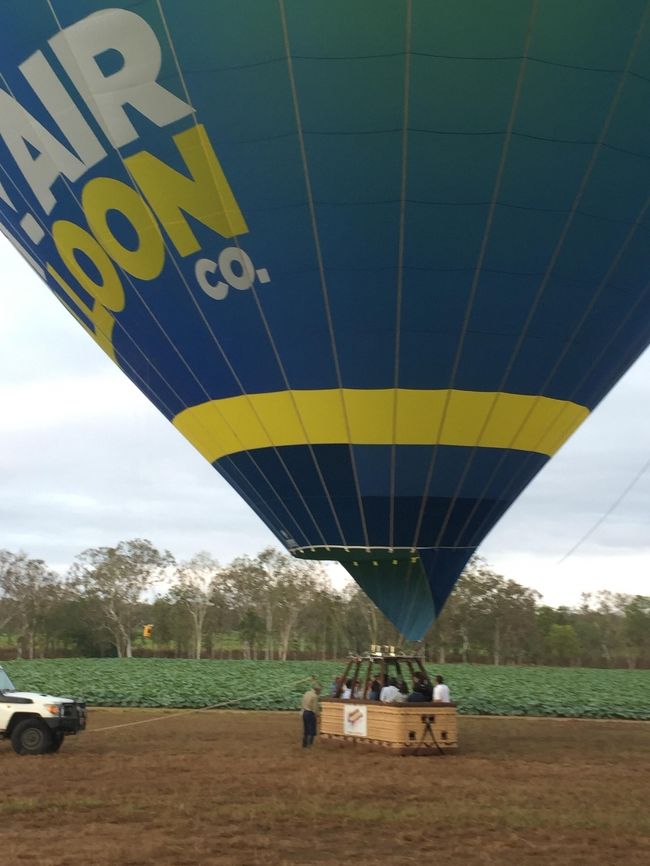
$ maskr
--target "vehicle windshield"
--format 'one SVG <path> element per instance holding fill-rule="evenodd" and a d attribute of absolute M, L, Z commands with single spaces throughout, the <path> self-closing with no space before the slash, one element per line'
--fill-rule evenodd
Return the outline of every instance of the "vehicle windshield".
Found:
<path fill-rule="evenodd" d="M 7 673 L 2 669 L 0 667 L 0 691 L 15 691 L 15 688 Z"/>

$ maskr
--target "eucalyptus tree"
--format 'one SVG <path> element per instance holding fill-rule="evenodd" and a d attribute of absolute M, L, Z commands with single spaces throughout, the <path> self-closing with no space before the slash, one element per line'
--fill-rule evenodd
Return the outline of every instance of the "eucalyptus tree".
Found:
<path fill-rule="evenodd" d="M 10 622 L 16 641 L 16 652 L 19 657 L 26 651 L 29 658 L 33 658 L 35 654 L 37 633 L 44 621 L 45 615 L 54 603 L 61 589 L 60 578 L 42 560 L 29 558 L 27 554 L 21 552 L 14 554 L 7 551 L 0 551 L 0 595 L 2 599 L 3 621 L 4 626 Z"/>
<path fill-rule="evenodd" d="M 277 642 L 277 652 L 280 660 L 286 660 L 292 638 L 296 632 L 301 616 L 313 602 L 318 591 L 328 583 L 322 566 L 317 562 L 297 559 L 272 548 L 266 548 L 258 554 L 257 560 L 267 576 L 266 592 L 265 597 L 267 609 L 272 611 Z"/>
<path fill-rule="evenodd" d="M 103 626 L 109 634 L 119 657 L 131 657 L 133 637 L 137 629 L 141 627 L 141 604 L 147 592 L 152 592 L 156 583 L 175 562 L 168 551 L 161 552 L 147 539 L 135 539 L 121 542 L 114 547 L 89 548 L 76 557 L 70 571 L 70 576 L 73 583 L 83 595 L 96 601 Z"/>
<path fill-rule="evenodd" d="M 247 659 L 257 660 L 257 653 L 260 640 L 265 635 L 265 626 L 263 620 L 251 607 L 244 611 L 240 621 L 238 627 L 243 645 L 244 654 Z"/>
<path fill-rule="evenodd" d="M 272 547 L 266 547 L 254 557 L 244 556 L 235 559 L 222 570 L 222 585 L 225 596 L 246 622 L 253 623 L 251 612 L 255 614 L 256 640 L 264 639 L 264 653 L 267 660 L 276 657 L 285 661 L 301 615 L 313 601 L 316 593 L 327 584 L 322 567 L 319 563 L 297 559 Z M 263 624 L 263 636 L 260 630 L 258 620 Z"/>
<path fill-rule="evenodd" d="M 257 558 L 244 555 L 234 559 L 222 569 L 221 590 L 223 601 L 234 613 L 240 628 L 243 621 L 249 624 L 247 632 L 254 635 L 255 653 L 262 636 L 265 641 L 265 659 L 273 658 L 273 610 L 268 591 L 268 575 Z M 251 642 L 247 640 L 247 645 L 252 646 Z"/>
<path fill-rule="evenodd" d="M 624 607 L 624 632 L 629 649 L 628 658 L 628 667 L 635 667 L 641 659 L 650 665 L 650 596 L 637 595 L 628 599 Z"/>
<path fill-rule="evenodd" d="M 215 592 L 218 592 L 221 573 L 219 563 L 206 552 L 200 552 L 186 562 L 180 564 L 176 570 L 175 579 L 169 594 L 171 599 L 181 605 L 187 612 L 192 622 L 193 636 L 193 654 L 196 659 L 201 658 L 205 620 L 211 607 L 215 604 L 214 600 Z"/>
<path fill-rule="evenodd" d="M 569 624 L 560 625 L 556 623 L 552 625 L 546 637 L 547 650 L 554 663 L 565 664 L 576 663 L 580 652 L 580 643 L 574 627 Z"/>
<path fill-rule="evenodd" d="M 15 614 L 11 596 L 8 590 L 10 575 L 13 568 L 16 555 L 6 550 L 0 550 L 0 631 L 2 631 L 11 621 Z"/>

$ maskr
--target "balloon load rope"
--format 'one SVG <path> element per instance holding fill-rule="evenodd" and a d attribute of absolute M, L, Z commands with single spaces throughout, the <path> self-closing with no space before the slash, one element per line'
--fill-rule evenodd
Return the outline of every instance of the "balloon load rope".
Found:
<path fill-rule="evenodd" d="M 104 732 L 156 722 L 163 721 L 181 716 L 203 712 L 226 707 L 257 697 L 259 692 L 252 693 L 252 694 L 207 706 L 195 708 L 185 708 L 156 717 L 118 724 L 104 727 L 85 732 L 86 734 Z M 268 695 L 278 693 L 296 685 L 307 682 L 314 682 L 314 677 L 304 677 L 270 690 L 264 692 Z"/>
<path fill-rule="evenodd" d="M 421 754 L 423 749 L 430 752 L 431 745 L 435 746 L 438 754 L 445 755 L 445 752 L 436 738 L 432 725 L 435 720 L 435 715 L 431 714 L 423 714 L 421 718 L 423 725 L 423 730 L 421 738 L 414 751 L 415 754 Z M 430 737 L 431 743 L 427 741 L 427 733 Z"/>

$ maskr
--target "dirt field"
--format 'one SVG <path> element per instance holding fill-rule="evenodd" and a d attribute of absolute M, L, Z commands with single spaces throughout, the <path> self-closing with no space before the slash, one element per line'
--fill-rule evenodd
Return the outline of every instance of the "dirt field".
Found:
<path fill-rule="evenodd" d="M 8 743 L 0 743 L 0 863 L 47 866 L 214 866 L 275 866 L 318 863 L 396 866 L 430 861 L 451 866 L 482 864 L 593 866 L 623 862 L 628 866 L 648 866 L 650 856 L 650 723 L 480 718 L 460 718 L 461 752 L 456 756 L 407 758 L 324 745 L 301 749 L 298 713 L 203 712 L 104 731 L 98 729 L 161 716 L 160 710 L 91 710 L 88 732 L 67 740 L 59 754 L 32 758 L 15 756 Z"/>

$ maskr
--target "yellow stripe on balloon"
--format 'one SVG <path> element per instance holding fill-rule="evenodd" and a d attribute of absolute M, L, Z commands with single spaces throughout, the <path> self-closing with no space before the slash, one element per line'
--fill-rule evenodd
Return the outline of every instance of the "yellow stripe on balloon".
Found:
<path fill-rule="evenodd" d="M 245 395 L 209 401 L 183 410 L 172 420 L 175 426 L 211 463 L 226 455 L 263 448 L 303 445 L 339 444 L 372 445 L 437 445 L 511 449 L 553 455 L 590 413 L 587 408 L 572 402 L 547 397 L 506 393 L 452 390 L 375 389 L 325 389 L 286 391 Z"/>

